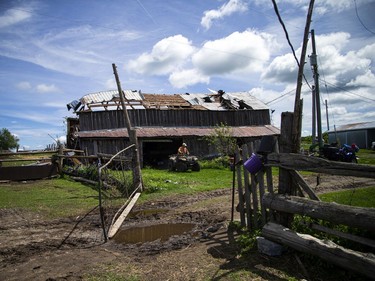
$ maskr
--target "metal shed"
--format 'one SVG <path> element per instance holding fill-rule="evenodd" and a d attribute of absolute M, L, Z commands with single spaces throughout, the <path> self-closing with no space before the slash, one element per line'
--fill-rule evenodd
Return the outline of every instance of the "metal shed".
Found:
<path fill-rule="evenodd" d="M 371 149 L 371 144 L 375 139 L 375 121 L 370 122 L 366 122 L 349 124 L 337 127 L 335 130 L 328 132 L 329 140 L 330 143 L 334 143 L 337 142 L 342 145 L 345 144 L 350 144 L 355 143 L 358 147 L 362 148 Z"/>

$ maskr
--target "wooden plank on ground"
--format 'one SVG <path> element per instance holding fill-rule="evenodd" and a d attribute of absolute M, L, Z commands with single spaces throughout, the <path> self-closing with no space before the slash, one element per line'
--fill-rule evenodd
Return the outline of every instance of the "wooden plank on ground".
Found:
<path fill-rule="evenodd" d="M 360 273 L 365 275 L 371 279 L 373 279 L 375 275 L 375 259 L 373 253 L 363 253 L 344 248 L 328 240 L 321 240 L 310 235 L 297 233 L 281 225 L 273 223 L 267 223 L 262 230 L 262 235 L 269 240 L 286 245 L 302 252 L 312 254 L 337 265 Z"/>
<path fill-rule="evenodd" d="M 136 193 L 128 205 L 116 221 L 110 228 L 108 234 L 108 238 L 112 238 L 117 232 L 118 230 L 121 226 L 123 222 L 126 218 L 127 216 L 130 212 L 137 201 L 141 194 L 142 193 Z"/>

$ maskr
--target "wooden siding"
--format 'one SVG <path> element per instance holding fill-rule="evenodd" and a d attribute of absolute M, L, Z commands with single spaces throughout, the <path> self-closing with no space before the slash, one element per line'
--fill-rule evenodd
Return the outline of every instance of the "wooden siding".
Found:
<path fill-rule="evenodd" d="M 229 111 L 183 110 L 166 110 L 149 109 L 145 110 L 128 110 L 128 112 L 132 125 L 136 127 L 150 127 L 154 126 L 177 127 L 185 126 L 188 127 L 200 127 L 220 125 L 222 123 L 228 126 L 258 126 L 270 124 L 270 117 L 269 110 L 247 110 Z M 122 111 L 98 111 L 94 112 L 79 112 L 80 128 L 81 131 L 86 131 L 107 129 L 124 128 L 126 127 Z"/>

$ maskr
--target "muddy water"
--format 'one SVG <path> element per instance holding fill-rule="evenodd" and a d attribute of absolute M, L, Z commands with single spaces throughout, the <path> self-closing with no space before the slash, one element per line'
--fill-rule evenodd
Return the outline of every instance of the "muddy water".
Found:
<path fill-rule="evenodd" d="M 125 229 L 119 230 L 118 233 L 114 236 L 114 240 L 119 243 L 126 244 L 133 244 L 140 243 L 149 242 L 160 239 L 162 242 L 168 240 L 171 236 L 176 235 L 182 235 L 183 233 L 191 231 L 196 224 L 184 223 L 175 223 L 173 224 L 162 224 L 152 225 L 141 227 L 136 227 Z"/>

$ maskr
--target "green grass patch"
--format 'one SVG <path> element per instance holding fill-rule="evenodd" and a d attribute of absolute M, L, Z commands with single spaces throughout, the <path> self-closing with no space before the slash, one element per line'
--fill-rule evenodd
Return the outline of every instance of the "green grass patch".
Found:
<path fill-rule="evenodd" d="M 356 188 L 354 189 L 335 192 L 328 193 L 320 195 L 321 200 L 327 202 L 335 202 L 339 204 L 354 206 L 371 208 L 375 208 L 375 186 L 364 188 Z"/>
<path fill-rule="evenodd" d="M 85 185 L 62 178 L 56 179 L 37 181 L 32 181 L 25 183 L 20 183 L 4 184 L 0 185 L 0 208 L 20 208 L 35 212 L 47 218 L 54 218 L 74 216 L 79 215 L 88 211 L 98 205 L 98 192 L 90 187 Z"/>
<path fill-rule="evenodd" d="M 359 164 L 374 165 L 375 165 L 375 151 L 367 149 L 360 149 L 358 153 L 357 152 L 358 162 Z"/>
<path fill-rule="evenodd" d="M 164 195 L 181 194 L 190 194 L 196 192 L 200 192 L 224 188 L 230 188 L 232 185 L 232 171 L 228 169 L 202 169 L 198 172 L 186 171 L 188 172 L 173 172 L 164 170 L 146 169 L 141 170 L 145 188 L 145 191 L 142 195 L 142 199 L 146 200 Z"/>

